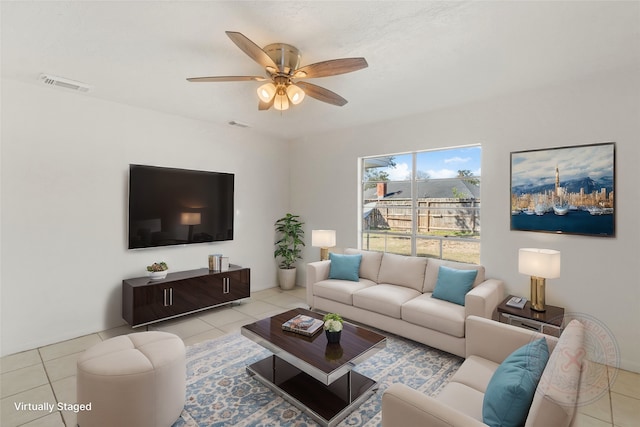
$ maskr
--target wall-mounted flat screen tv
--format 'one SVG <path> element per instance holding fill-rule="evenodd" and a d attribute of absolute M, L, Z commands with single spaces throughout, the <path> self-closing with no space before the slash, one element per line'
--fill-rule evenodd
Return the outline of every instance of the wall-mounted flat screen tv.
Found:
<path fill-rule="evenodd" d="M 233 240 L 234 230 L 234 174 L 139 165 L 131 164 L 129 170 L 128 248 L 132 249 Z"/>

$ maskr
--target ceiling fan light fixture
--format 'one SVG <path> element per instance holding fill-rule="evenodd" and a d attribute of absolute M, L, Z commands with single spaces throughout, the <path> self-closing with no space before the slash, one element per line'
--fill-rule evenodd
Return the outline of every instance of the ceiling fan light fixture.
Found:
<path fill-rule="evenodd" d="M 287 95 L 289 99 L 293 105 L 296 105 L 302 102 L 305 96 L 305 92 L 301 89 L 293 84 L 292 84 L 287 87 L 286 92 Z"/>
<path fill-rule="evenodd" d="M 284 94 L 279 94 L 275 96 L 274 104 L 273 104 L 275 109 L 278 110 L 283 111 L 288 109 L 289 107 L 289 101 L 287 95 L 283 93 Z"/>
<path fill-rule="evenodd" d="M 323 61 L 299 67 L 301 58 L 300 51 L 294 46 L 283 43 L 273 43 L 262 48 L 241 33 L 234 31 L 226 31 L 227 35 L 236 46 L 265 70 L 266 76 L 227 76 L 191 77 L 186 80 L 190 82 L 220 82 L 269 81 L 257 89 L 257 94 L 259 98 L 258 109 L 262 111 L 269 110 L 272 106 L 279 111 L 287 110 L 292 105 L 300 104 L 307 95 L 319 101 L 338 106 L 343 106 L 348 102 L 343 97 L 323 87 L 303 81 L 293 81 L 297 79 L 304 79 L 326 77 L 349 73 L 368 67 L 366 59 L 361 57 L 335 59 Z"/>
<path fill-rule="evenodd" d="M 264 102 L 269 102 L 272 100 L 276 93 L 276 88 L 274 84 L 270 82 L 259 87 L 257 90 L 258 97 Z"/>

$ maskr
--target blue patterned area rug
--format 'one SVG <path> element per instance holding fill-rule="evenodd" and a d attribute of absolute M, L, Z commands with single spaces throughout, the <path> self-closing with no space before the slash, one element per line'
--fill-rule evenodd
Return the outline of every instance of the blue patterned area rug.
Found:
<path fill-rule="evenodd" d="M 173 427 L 204 427 L 215 426 L 262 427 L 271 426 L 294 427 L 316 427 L 317 423 L 301 411 L 248 375 L 244 367 L 271 355 L 269 351 L 237 333 L 198 344 L 187 348 L 187 398 L 184 410 Z M 355 370 L 379 382 L 379 390 L 340 423 L 339 427 L 354 426 L 379 426 L 381 422 L 381 395 L 391 383 L 403 383 L 428 395 L 436 395 L 462 363 L 462 358 L 395 336 L 388 336 L 387 347 L 356 367 Z"/>

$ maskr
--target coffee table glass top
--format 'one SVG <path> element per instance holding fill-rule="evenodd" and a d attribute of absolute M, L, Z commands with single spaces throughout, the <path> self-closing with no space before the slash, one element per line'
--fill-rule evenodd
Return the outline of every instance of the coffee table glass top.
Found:
<path fill-rule="evenodd" d="M 268 349 L 275 355 L 300 369 L 324 384 L 330 384 L 350 370 L 358 363 L 366 359 L 386 346 L 386 337 L 368 329 L 359 327 L 345 322 L 343 328 L 339 345 L 329 344 L 323 331 L 311 337 L 306 336 L 282 330 L 282 324 L 299 314 L 302 314 L 321 319 L 323 315 L 307 310 L 298 308 L 241 327 L 241 334 Z"/>

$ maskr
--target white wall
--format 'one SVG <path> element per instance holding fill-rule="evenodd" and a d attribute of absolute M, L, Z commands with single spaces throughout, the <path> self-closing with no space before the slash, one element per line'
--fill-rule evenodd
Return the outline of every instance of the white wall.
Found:
<path fill-rule="evenodd" d="M 562 277 L 547 282 L 547 303 L 566 307 L 569 312 L 585 313 L 600 320 L 612 331 L 619 345 L 622 367 L 640 372 L 640 292 L 638 268 L 640 260 L 640 181 L 637 174 L 640 161 L 640 71 L 628 68 L 589 79 L 456 108 L 300 139 L 292 143 L 292 211 L 306 219 L 308 231 L 315 228 L 337 229 L 337 247 L 357 247 L 357 157 L 478 143 L 482 143 L 482 239 L 481 258 L 489 276 L 505 280 L 509 293 L 527 295 L 529 279 L 517 272 L 517 253 L 519 247 L 544 247 L 562 250 Z M 509 231 L 510 200 L 509 189 L 511 151 L 603 142 L 616 141 L 616 238 L 604 238 Z M 307 262 L 319 259 L 318 249 L 310 247 L 310 236 L 303 256 Z"/>
<path fill-rule="evenodd" d="M 102 330 L 125 323 L 121 317 L 121 279 L 145 275 L 145 266 L 164 259 L 173 270 L 184 270 L 206 267 L 208 253 L 225 253 L 233 263 L 251 268 L 252 291 L 276 286 L 276 265 L 273 259 L 273 223 L 289 208 L 289 149 L 287 143 L 261 136 L 251 130 L 201 122 L 103 101 L 61 89 L 35 86 L 4 79 L 2 83 L 2 185 L 1 355 L 8 354 Z M 230 242 L 130 251 L 126 249 L 126 235 L 128 167 L 132 163 L 235 173 L 235 239 Z"/>
<path fill-rule="evenodd" d="M 176 271 L 206 266 L 206 255 L 213 251 L 228 254 L 232 262 L 252 268 L 252 290 L 275 286 L 275 263 L 273 259 L 273 221 L 289 210 L 304 217 L 307 235 L 304 263 L 319 259 L 319 249 L 310 247 L 310 229 L 331 228 L 338 231 L 338 247 L 357 246 L 357 157 L 476 143 L 483 143 L 482 260 L 490 276 L 506 280 L 508 292 L 527 295 L 528 278 L 517 273 L 517 248 L 529 246 L 547 247 L 562 250 L 562 278 L 548 281 L 547 302 L 598 318 L 612 330 L 619 345 L 622 367 L 640 372 L 640 289 L 637 268 L 640 257 L 640 189 L 637 171 L 640 159 L 640 70 L 632 69 L 471 105 L 297 140 L 287 143 L 260 136 L 250 130 L 215 125 L 97 100 L 84 95 L 7 80 L 2 80 L 1 261 L 0 313 L 2 355 L 98 331 L 121 323 L 121 279 L 142 275 L 145 264 L 165 259 Z M 617 236 L 613 239 L 509 231 L 509 152 L 520 150 L 601 142 L 617 142 L 616 222 Z M 127 164 L 135 163 L 232 172 L 236 174 L 236 236 L 234 242 L 134 251 L 126 250 L 126 212 Z"/>

